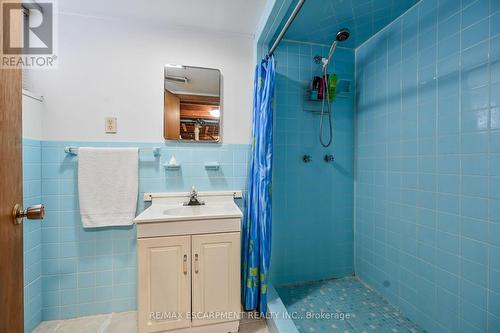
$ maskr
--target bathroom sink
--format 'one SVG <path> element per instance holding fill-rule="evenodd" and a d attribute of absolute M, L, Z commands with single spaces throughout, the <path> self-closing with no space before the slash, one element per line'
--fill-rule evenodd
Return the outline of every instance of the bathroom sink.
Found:
<path fill-rule="evenodd" d="M 199 200 L 206 203 L 204 205 L 194 206 L 185 206 L 184 203 L 188 201 L 189 197 L 185 193 L 165 194 L 152 194 L 158 197 L 152 196 L 152 205 L 135 218 L 134 222 L 138 224 L 153 222 L 153 223 L 164 222 L 173 222 L 199 220 L 240 219 L 243 215 L 241 211 L 234 201 L 232 192 L 215 192 L 206 194 L 202 191 Z"/>
<path fill-rule="evenodd" d="M 137 225 L 137 238 L 144 238 L 183 235 L 238 232 L 241 230 L 241 219 L 243 214 L 234 200 L 236 196 L 237 192 L 233 191 L 220 191 L 218 192 L 199 192 L 199 200 L 205 203 L 204 205 L 194 206 L 185 206 L 184 203 L 190 200 L 190 195 L 187 193 L 155 193 L 145 194 L 145 197 L 150 197 L 152 204 L 133 220 Z"/>
<path fill-rule="evenodd" d="M 221 214 L 221 212 L 225 210 L 223 207 L 211 205 L 202 205 L 200 206 L 185 206 L 169 208 L 165 209 L 163 212 L 164 215 L 175 216 L 189 216 L 210 215 L 216 215 Z"/>

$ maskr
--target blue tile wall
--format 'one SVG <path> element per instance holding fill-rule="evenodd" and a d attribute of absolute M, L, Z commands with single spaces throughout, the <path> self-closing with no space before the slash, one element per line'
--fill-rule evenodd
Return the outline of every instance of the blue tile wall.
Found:
<path fill-rule="evenodd" d="M 155 159 L 150 151 L 140 152 L 140 167 L 138 209 L 139 214 L 145 207 L 142 198 L 144 192 L 161 192 L 188 191 L 193 184 L 200 190 L 220 190 L 245 189 L 249 145 L 213 145 L 114 143 L 41 141 L 41 151 L 41 201 L 45 204 L 47 213 L 41 229 L 41 251 L 38 247 L 42 269 L 40 281 L 43 307 L 41 311 L 43 320 L 63 319 L 94 314 L 132 310 L 136 308 L 136 227 L 127 227 L 84 229 L 81 224 L 78 205 L 77 176 L 77 157 L 65 154 L 64 146 L 118 146 L 161 147 L 161 158 Z M 173 154 L 181 165 L 181 169 L 176 171 L 165 170 L 162 165 L 169 160 Z M 205 171 L 204 162 L 217 161 L 222 165 L 219 171 Z"/>
<path fill-rule="evenodd" d="M 320 1 L 306 1 L 300 12 L 287 32 L 286 38 L 298 41 L 330 44 L 335 40 L 337 32 L 343 28 L 349 28 L 351 35 L 348 40 L 341 43 L 344 47 L 355 48 L 359 46 L 376 33 L 386 26 L 419 1 L 417 0 L 400 0 L 396 1 L 378 0 L 322 0 Z M 296 0 L 289 9 L 285 19 L 289 17 L 295 6 Z M 286 23 L 282 22 L 280 28 Z M 279 33 L 279 28 L 275 34 Z"/>
<path fill-rule="evenodd" d="M 326 56 L 329 47 L 302 43 L 282 42 L 276 51 L 276 86 L 274 128 L 273 187 L 273 227 L 271 273 L 272 280 L 275 285 L 293 282 L 315 280 L 349 275 L 353 273 L 353 153 L 354 129 L 353 94 L 349 94 L 345 97 L 337 97 L 333 105 L 333 144 L 328 148 L 322 148 L 319 142 L 319 117 L 317 113 L 307 112 L 305 110 L 319 111 L 322 103 L 308 101 L 307 90 L 314 75 L 321 75 L 321 67 L 313 62 L 314 55 Z M 337 73 L 339 79 L 354 80 L 354 50 L 337 48 L 330 70 Z M 335 155 L 335 163 L 326 163 L 323 159 L 325 154 Z M 307 164 L 302 161 L 303 154 L 312 155 L 312 162 Z"/>
<path fill-rule="evenodd" d="M 356 53 L 357 126 L 356 147 L 355 261 L 356 273 L 406 313 L 410 318 L 429 332 L 500 332 L 500 128 L 500 2 L 496 0 L 424 0 L 359 48 Z"/>
<path fill-rule="evenodd" d="M 24 322 L 25 332 L 31 332 L 40 322 L 42 318 L 42 293 L 41 276 L 42 272 L 41 255 L 41 226 L 40 222 L 31 220 L 25 220 L 23 224 L 23 250 L 24 272 Z M 36 140 L 28 139 L 23 139 L 23 206 L 27 207 L 41 202 L 41 142 Z"/>

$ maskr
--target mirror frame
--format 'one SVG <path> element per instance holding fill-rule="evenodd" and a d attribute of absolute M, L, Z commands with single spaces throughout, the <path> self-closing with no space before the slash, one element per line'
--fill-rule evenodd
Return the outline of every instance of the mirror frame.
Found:
<path fill-rule="evenodd" d="M 221 144 L 223 140 L 223 103 L 223 93 L 222 84 L 223 78 L 221 70 L 217 68 L 203 67 L 198 66 L 182 65 L 178 65 L 180 66 L 198 69 L 203 69 L 217 71 L 219 74 L 219 80 L 218 91 L 220 100 L 219 103 L 219 108 L 220 112 L 219 119 L 219 140 L 215 141 L 200 141 L 181 139 L 176 140 L 170 139 L 165 138 L 166 117 L 165 100 L 165 90 L 166 92 L 165 83 L 165 78 L 167 69 L 167 65 L 164 65 L 163 84 L 163 137 L 164 141 L 171 142 L 179 143 L 210 144 Z M 170 64 L 174 66 L 174 63 Z"/>

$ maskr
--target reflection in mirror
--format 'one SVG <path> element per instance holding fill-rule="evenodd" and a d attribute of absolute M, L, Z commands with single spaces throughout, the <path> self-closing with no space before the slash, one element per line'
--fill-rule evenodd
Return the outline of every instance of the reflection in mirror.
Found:
<path fill-rule="evenodd" d="M 201 142 L 219 142 L 221 139 L 220 135 L 221 113 L 220 78 L 220 71 L 216 69 L 203 68 L 178 65 L 165 65 L 164 94 L 164 138 L 168 140 L 183 140 Z"/>

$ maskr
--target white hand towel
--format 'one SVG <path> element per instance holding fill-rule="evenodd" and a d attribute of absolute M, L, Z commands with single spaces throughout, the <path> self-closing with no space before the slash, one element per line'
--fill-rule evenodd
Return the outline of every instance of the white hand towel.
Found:
<path fill-rule="evenodd" d="M 79 156 L 78 169 L 78 182 L 80 210 L 83 227 L 88 228 L 131 225 L 135 217 L 138 192 L 138 148 L 97 148 L 81 147 L 78 152 Z"/>

